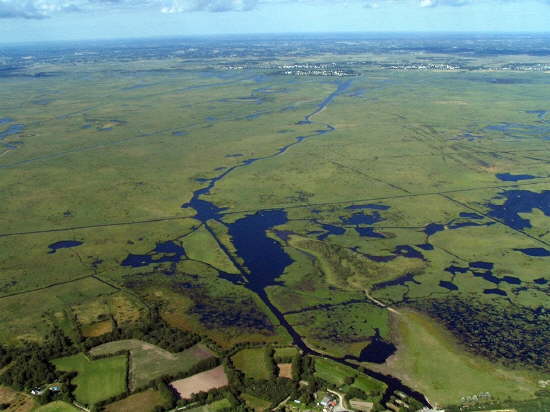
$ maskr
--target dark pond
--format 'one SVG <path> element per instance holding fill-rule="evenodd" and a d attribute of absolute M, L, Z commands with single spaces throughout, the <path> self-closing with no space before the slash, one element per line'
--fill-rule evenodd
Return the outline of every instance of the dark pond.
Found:
<path fill-rule="evenodd" d="M 534 282 L 535 283 L 539 285 L 544 285 L 550 282 L 547 279 L 543 278 L 537 278 L 539 279 L 535 279 Z"/>
<path fill-rule="evenodd" d="M 518 174 L 516 175 L 508 173 L 498 173 L 500 174 L 496 174 L 496 176 L 499 180 L 504 181 L 515 181 L 528 180 L 536 178 L 536 176 L 525 174 Z"/>
<path fill-rule="evenodd" d="M 482 292 L 485 294 L 489 294 L 488 295 L 492 294 L 502 296 L 507 296 L 507 294 L 505 291 L 498 289 L 494 288 L 496 289 L 486 289 Z"/>
<path fill-rule="evenodd" d="M 504 276 L 502 279 L 502 281 L 507 283 L 510 284 L 517 285 L 522 283 L 522 282 L 519 278 L 510 276 Z"/>
<path fill-rule="evenodd" d="M 327 224 L 321 224 L 321 227 L 326 231 L 317 237 L 319 240 L 323 240 L 327 238 L 330 235 L 341 235 L 345 233 L 347 229 L 338 226 Z"/>
<path fill-rule="evenodd" d="M 420 285 L 421 283 L 414 279 L 414 275 L 409 273 L 409 274 L 404 275 L 392 280 L 378 283 L 373 285 L 373 290 L 379 290 L 387 287 L 401 285 L 401 286 L 405 286 L 407 282 L 416 283 L 414 284 Z"/>
<path fill-rule="evenodd" d="M 355 227 L 356 232 L 362 237 L 379 238 L 386 238 L 383 234 L 376 232 L 374 228 L 370 227 Z"/>
<path fill-rule="evenodd" d="M 76 247 L 83 244 L 83 242 L 71 240 L 67 240 L 69 241 L 60 241 L 49 245 L 48 248 L 51 250 L 47 253 L 51 254 L 55 253 L 58 249 L 60 249 Z"/>
<path fill-rule="evenodd" d="M 488 215 L 497 219 L 509 226 L 517 230 L 521 230 L 532 227 L 530 221 L 520 216 L 519 213 L 530 213 L 535 209 L 540 209 L 545 215 L 550 217 L 550 191 L 544 191 L 540 193 L 523 190 L 509 190 L 501 193 L 496 197 L 505 199 L 504 204 L 494 204 L 490 203 L 486 205 L 490 210 Z"/>
<path fill-rule="evenodd" d="M 498 285 L 498 284 L 503 280 L 493 275 L 491 271 L 487 271 L 483 272 L 472 271 L 472 274 L 476 277 L 480 277 L 484 279 L 485 280 Z"/>
<path fill-rule="evenodd" d="M 121 264 L 122 266 L 139 267 L 168 262 L 178 262 L 185 258 L 185 252 L 184 248 L 172 241 L 157 243 L 155 249 L 147 254 L 141 255 L 129 254 L 125 260 Z"/>
<path fill-rule="evenodd" d="M 470 269 L 466 267 L 461 267 L 453 265 L 450 266 L 444 269 L 446 271 L 454 275 L 455 275 L 458 273 L 465 273 L 469 272 Z"/>
<path fill-rule="evenodd" d="M 184 136 L 188 134 L 188 132 L 184 131 L 173 131 L 172 134 L 174 136 Z"/>
<path fill-rule="evenodd" d="M 447 289 L 453 291 L 455 291 L 459 289 L 455 284 L 449 281 L 440 281 L 439 284 L 439 286 Z"/>
<path fill-rule="evenodd" d="M 525 248 L 523 249 L 515 249 L 513 250 L 519 251 L 529 256 L 538 257 L 545 257 L 550 256 L 550 251 L 546 249 L 542 248 Z"/>
<path fill-rule="evenodd" d="M 393 252 L 394 254 L 409 258 L 415 258 L 424 260 L 424 257 L 422 253 L 414 248 L 414 247 L 407 245 L 398 245 L 394 250 Z"/>
<path fill-rule="evenodd" d="M 373 338 L 370 344 L 365 347 L 361 352 L 358 358 L 359 362 L 370 362 L 380 364 L 384 363 L 388 358 L 396 352 L 396 347 L 391 342 L 387 342 L 381 337 L 378 329 L 376 329 L 376 334 Z"/>
<path fill-rule="evenodd" d="M 479 268 L 489 270 L 493 269 L 494 265 L 493 263 L 480 261 L 475 261 L 477 262 L 470 262 L 469 265 L 472 268 Z"/>
<path fill-rule="evenodd" d="M 415 246 L 423 250 L 428 251 L 434 250 L 434 246 L 432 244 L 428 243 L 423 243 L 425 244 L 419 244 Z"/>
<path fill-rule="evenodd" d="M 278 242 L 267 236 L 266 231 L 276 226 L 285 224 L 288 220 L 286 211 L 279 209 L 277 210 L 261 211 L 238 220 L 228 225 L 228 231 L 238 256 L 242 258 L 246 266 L 252 274 L 249 279 L 250 282 L 249 287 L 255 290 L 263 289 L 268 286 L 275 284 L 275 279 L 284 273 L 285 268 L 293 262 Z"/>
<path fill-rule="evenodd" d="M 445 226 L 441 224 L 431 223 L 424 228 L 424 233 L 425 233 L 429 236 L 433 235 L 438 232 L 445 230 Z"/>
<path fill-rule="evenodd" d="M 10 126 L 5 130 L 2 132 L 0 132 L 0 140 L 2 140 L 7 137 L 21 132 L 24 130 L 25 126 L 22 124 L 16 124 Z"/>

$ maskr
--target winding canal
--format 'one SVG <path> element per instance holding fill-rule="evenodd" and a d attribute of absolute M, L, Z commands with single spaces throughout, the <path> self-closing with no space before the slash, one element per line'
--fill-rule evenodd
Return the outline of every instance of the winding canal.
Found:
<path fill-rule="evenodd" d="M 309 135 L 296 137 L 294 141 L 279 148 L 275 153 L 262 157 L 245 159 L 239 164 L 227 169 L 212 179 L 204 179 L 206 186 L 195 191 L 190 201 L 181 206 L 195 210 L 194 218 L 200 221 L 215 239 L 219 246 L 238 269 L 245 282 L 243 286 L 255 293 L 269 309 L 293 339 L 293 343 L 305 353 L 332 360 L 355 369 L 359 367 L 355 362 L 360 362 L 361 358 L 350 356 L 340 358 L 318 352 L 308 346 L 292 326 L 288 323 L 283 314 L 270 300 L 266 292 L 267 287 L 279 284 L 276 280 L 292 262 L 280 244 L 267 235 L 267 231 L 288 221 L 287 214 L 283 209 L 264 210 L 246 216 L 230 224 L 223 222 L 224 209 L 204 199 L 217 184 L 236 169 L 247 167 L 257 162 L 274 158 L 283 154 L 291 148 L 311 138 L 333 132 L 336 128 L 327 123 L 317 123 L 324 128 Z M 420 393 L 408 387 L 395 377 L 364 368 L 364 373 L 387 384 L 388 388 L 382 399 L 383 403 L 388 401 L 392 393 L 398 390 L 417 400 L 426 406 L 431 406 L 426 397 Z M 338 96 L 349 88 L 352 80 L 338 83 L 337 89 L 323 100 L 314 110 L 297 123 L 298 125 L 313 124 L 312 117 L 321 112 Z M 218 221 L 227 227 L 237 254 L 244 261 L 244 266 L 239 263 L 223 244 L 208 224 L 210 220 Z"/>

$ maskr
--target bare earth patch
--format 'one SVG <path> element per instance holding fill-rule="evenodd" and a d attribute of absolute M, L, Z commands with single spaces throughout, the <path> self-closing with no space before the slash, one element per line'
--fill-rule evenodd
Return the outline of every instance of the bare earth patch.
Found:
<path fill-rule="evenodd" d="M 13 412 L 27 412 L 32 410 L 35 406 L 35 402 L 31 396 L 18 392 L 6 387 L 0 386 L 0 404 L 9 404 L 10 406 L 6 411 Z"/>
<path fill-rule="evenodd" d="M 125 412 L 148 411 L 154 410 L 155 406 L 162 406 L 165 402 L 159 392 L 152 389 L 147 390 L 130 396 L 122 400 L 106 405 L 105 412 Z"/>
<path fill-rule="evenodd" d="M 105 320 L 88 325 L 82 328 L 82 335 L 86 337 L 96 337 L 112 332 L 113 325 L 111 320 Z"/>
<path fill-rule="evenodd" d="M 190 377 L 172 382 L 171 385 L 178 393 L 182 399 L 190 399 L 193 394 L 201 392 L 201 391 L 206 392 L 213 389 L 221 388 L 228 385 L 228 380 L 222 365 L 208 371 L 197 374 Z"/>
<path fill-rule="evenodd" d="M 292 364 L 290 363 L 281 363 L 277 365 L 279 369 L 279 377 L 285 378 L 292 379 Z"/>

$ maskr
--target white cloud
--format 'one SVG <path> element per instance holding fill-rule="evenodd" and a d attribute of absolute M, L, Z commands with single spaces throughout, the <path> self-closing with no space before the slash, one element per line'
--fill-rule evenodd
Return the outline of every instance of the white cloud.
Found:
<path fill-rule="evenodd" d="M 253 9 L 263 4 L 286 3 L 301 3 L 313 5 L 343 3 L 363 4 L 367 8 L 378 8 L 391 4 L 416 5 L 423 8 L 431 8 L 439 6 L 463 6 L 483 1 L 488 2 L 520 2 L 524 0 L 0 0 L 0 18 L 14 18 L 37 19 L 46 18 L 61 12 L 81 11 L 86 12 L 97 10 L 135 9 L 148 9 L 160 11 L 169 14 L 199 11 L 216 12 L 226 12 L 230 11 L 243 12 Z M 550 5 L 550 0 L 537 0 L 546 4 Z"/>
<path fill-rule="evenodd" d="M 176 13 L 196 11 L 224 12 L 225 11 L 247 11 L 256 7 L 259 1 L 255 0 L 169 0 L 164 2 L 160 10 L 164 13 Z"/>

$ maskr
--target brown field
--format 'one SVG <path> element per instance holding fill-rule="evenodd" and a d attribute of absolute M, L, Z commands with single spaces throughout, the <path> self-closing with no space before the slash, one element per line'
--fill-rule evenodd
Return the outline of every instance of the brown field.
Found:
<path fill-rule="evenodd" d="M 6 387 L 0 386 L 0 404 L 8 404 L 11 406 L 6 409 L 7 412 L 27 412 L 32 410 L 36 405 L 34 399 L 29 395 L 17 392 L 11 389 Z"/>
<path fill-rule="evenodd" d="M 127 296 L 123 294 L 116 294 L 118 295 L 113 295 L 109 303 L 111 312 L 112 315 L 118 325 L 125 325 L 134 323 L 140 320 L 143 314 L 143 308 L 140 307 Z"/>
<path fill-rule="evenodd" d="M 369 411 L 373 408 L 374 404 L 371 402 L 354 399 L 350 400 L 350 406 L 354 409 L 360 411 Z"/>
<path fill-rule="evenodd" d="M 105 320 L 81 327 L 81 332 L 84 337 L 96 337 L 112 332 L 113 328 L 113 324 L 111 320 Z"/>
<path fill-rule="evenodd" d="M 281 364 L 277 364 L 277 365 L 279 369 L 279 377 L 285 378 L 292 379 L 292 364 L 290 363 L 279 363 Z"/>
<path fill-rule="evenodd" d="M 228 385 L 228 380 L 222 365 L 208 371 L 197 374 L 190 377 L 172 382 L 171 385 L 178 393 L 181 398 L 188 399 L 192 397 L 192 394 L 202 392 L 200 391 L 207 392 L 213 389 L 221 388 Z"/>
<path fill-rule="evenodd" d="M 105 412 L 149 412 L 154 410 L 156 406 L 164 406 L 165 402 L 160 393 L 152 389 L 147 390 L 130 396 L 122 400 L 110 404 L 105 407 Z"/>

